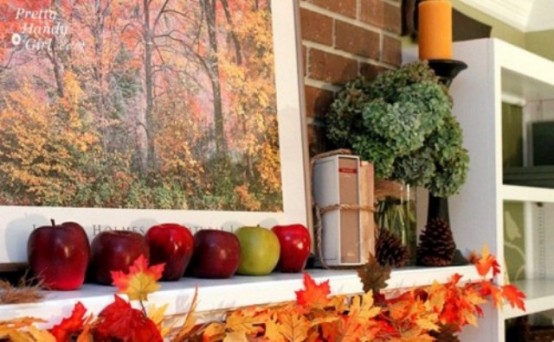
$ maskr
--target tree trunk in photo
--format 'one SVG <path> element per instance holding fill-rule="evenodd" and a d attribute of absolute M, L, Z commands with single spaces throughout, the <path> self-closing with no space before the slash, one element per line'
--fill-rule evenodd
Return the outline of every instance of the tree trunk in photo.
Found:
<path fill-rule="evenodd" d="M 95 102 L 98 119 L 100 120 L 100 130 L 102 133 L 102 142 L 104 149 L 107 149 L 109 140 L 108 133 L 106 127 L 106 104 L 104 88 L 103 60 L 104 48 L 103 33 L 104 35 L 104 12 L 102 8 L 102 0 L 95 0 L 94 5 L 96 16 L 94 24 L 91 28 L 93 34 L 94 44 L 94 50 L 96 63 L 92 66 L 93 72 L 93 77 L 96 84 L 97 98 L 100 100 Z"/>
<path fill-rule="evenodd" d="M 222 4 L 225 14 L 226 19 L 231 28 L 230 32 L 231 36 L 231 38 L 235 47 L 236 64 L 238 65 L 242 65 L 242 53 L 239 39 L 235 31 L 235 27 L 232 19 L 232 15 L 230 9 L 229 10 L 229 5 L 227 0 L 220 0 Z"/>
<path fill-rule="evenodd" d="M 202 8 L 206 16 L 206 21 L 209 40 L 209 54 L 207 63 L 209 67 L 209 76 L 213 94 L 214 124 L 216 152 L 217 156 L 222 156 L 226 151 L 226 144 L 224 130 L 224 121 L 222 109 L 222 100 L 218 58 L 218 44 L 216 32 L 216 25 L 215 0 L 201 0 Z"/>
<path fill-rule="evenodd" d="M 52 37 L 51 50 L 51 54 L 49 54 L 49 58 L 52 63 L 56 85 L 57 95 L 62 98 L 64 97 L 63 68 L 57 54 L 57 49 L 58 43 L 56 37 Z M 54 3 L 54 8 L 57 9 L 57 14 L 56 18 L 61 18 L 60 12 L 61 12 L 60 8 L 61 2 L 60 0 L 56 0 Z"/>
<path fill-rule="evenodd" d="M 142 144 L 143 151 L 141 151 L 142 160 L 141 161 L 141 167 L 143 172 L 155 169 L 156 163 L 156 159 L 154 141 L 155 131 L 153 114 L 154 104 L 154 98 L 153 89 L 154 85 L 153 76 L 153 62 L 152 58 L 153 52 L 153 33 L 150 24 L 150 10 L 149 5 L 150 1 L 146 0 L 143 0 L 144 12 L 144 50 L 145 94 L 146 95 L 145 102 L 145 115 L 142 123 L 146 136 L 146 140 L 145 144 Z"/>

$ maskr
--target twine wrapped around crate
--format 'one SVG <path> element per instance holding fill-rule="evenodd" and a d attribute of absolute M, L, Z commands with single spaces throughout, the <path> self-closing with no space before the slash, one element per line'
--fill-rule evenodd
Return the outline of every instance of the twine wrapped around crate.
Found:
<path fill-rule="evenodd" d="M 406 198 L 408 196 L 407 192 L 407 188 L 401 183 L 397 181 L 391 180 L 375 180 L 375 200 L 378 201 L 384 200 L 385 198 L 390 197 L 398 199 Z"/>
<path fill-rule="evenodd" d="M 318 206 L 315 200 L 315 197 L 312 192 L 312 199 L 315 215 L 315 238 L 316 256 L 322 267 L 327 269 L 334 268 L 352 268 L 349 266 L 331 266 L 327 264 L 323 256 L 322 245 L 322 237 L 323 233 L 322 216 L 327 213 L 335 210 L 358 211 L 365 211 L 374 213 L 375 209 L 374 205 L 368 205 L 340 204 L 338 203 L 322 207 Z M 310 169 L 310 175 L 313 175 L 313 170 L 315 162 L 323 158 L 336 155 L 350 155 L 352 154 L 351 150 L 345 149 L 338 149 L 315 155 L 311 160 Z"/>

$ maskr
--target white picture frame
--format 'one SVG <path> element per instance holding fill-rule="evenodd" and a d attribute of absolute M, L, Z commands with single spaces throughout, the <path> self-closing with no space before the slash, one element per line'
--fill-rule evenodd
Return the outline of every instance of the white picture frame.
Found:
<path fill-rule="evenodd" d="M 130 209 L 54 207 L 20 206 L 0 206 L 0 270 L 9 270 L 22 266 L 26 261 L 26 242 L 31 231 L 38 226 L 49 225 L 52 218 L 57 222 L 74 221 L 80 223 L 86 230 L 91 240 L 100 230 L 113 229 L 133 230 L 144 233 L 151 225 L 164 222 L 177 222 L 190 228 L 193 232 L 203 228 L 212 228 L 230 230 L 246 225 L 258 225 L 269 228 L 277 224 L 300 223 L 309 227 L 311 220 L 309 161 L 307 146 L 303 94 L 298 17 L 298 0 L 272 0 L 271 4 L 275 65 L 280 159 L 282 179 L 283 212 L 247 212 L 237 211 Z"/>

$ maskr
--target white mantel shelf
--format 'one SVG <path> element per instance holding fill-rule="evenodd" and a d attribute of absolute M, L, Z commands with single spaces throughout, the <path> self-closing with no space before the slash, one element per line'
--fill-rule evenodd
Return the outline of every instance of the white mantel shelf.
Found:
<path fill-rule="evenodd" d="M 548 188 L 530 187 L 526 186 L 508 185 L 502 185 L 502 198 L 507 201 L 513 201 L 522 202 L 526 201 L 535 202 L 554 203 L 554 189 Z"/>
<path fill-rule="evenodd" d="M 540 312 L 550 310 L 554 307 L 554 280 L 550 279 L 527 279 L 514 282 L 513 284 L 517 286 L 520 290 L 526 294 L 525 305 L 527 311 L 524 312 L 516 308 L 512 308 L 506 304 L 504 307 L 504 318 L 507 319 Z"/>
<path fill-rule="evenodd" d="M 183 278 L 176 282 L 162 282 L 160 290 L 150 296 L 148 303 L 158 305 L 168 304 L 166 314 L 171 315 L 188 313 L 196 285 L 198 289 L 198 301 L 197 312 L 203 312 L 270 303 L 276 303 L 295 300 L 295 292 L 303 288 L 302 274 L 288 274 L 274 273 L 267 276 L 236 276 L 230 279 L 213 280 L 190 278 Z M 41 318 L 51 322 L 57 322 L 63 317 L 69 315 L 76 301 L 81 301 L 91 313 L 98 314 L 102 309 L 113 301 L 115 287 L 86 284 L 80 291 L 49 291 L 42 302 L 28 304 L 0 305 L 0 320 L 26 316 Z M 480 278 L 474 266 L 465 266 L 434 268 L 407 268 L 393 271 L 388 282 L 388 289 L 394 289 L 428 285 L 434 281 L 447 282 L 453 274 L 457 273 L 463 276 L 462 281 L 478 280 Z M 355 270 L 310 270 L 309 273 L 318 283 L 329 279 L 332 294 L 353 294 L 362 292 L 362 285 Z"/>

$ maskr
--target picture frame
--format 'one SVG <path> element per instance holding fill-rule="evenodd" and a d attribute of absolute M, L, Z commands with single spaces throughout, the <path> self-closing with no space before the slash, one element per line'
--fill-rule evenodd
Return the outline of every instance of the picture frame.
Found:
<path fill-rule="evenodd" d="M 277 111 L 282 195 L 282 211 L 252 211 L 157 209 L 135 209 L 5 205 L 0 207 L 0 271 L 8 271 L 20 268 L 26 263 L 26 245 L 27 239 L 32 230 L 40 226 L 49 225 L 52 218 L 58 223 L 74 220 L 84 227 L 90 239 L 100 232 L 106 230 L 128 230 L 143 233 L 153 225 L 165 222 L 176 222 L 188 227 L 193 233 L 200 229 L 212 228 L 232 231 L 241 226 L 249 226 L 258 225 L 270 229 L 273 225 L 299 223 L 311 228 L 311 213 L 309 163 L 307 143 L 302 80 L 303 76 L 300 51 L 298 0 L 270 0 L 271 13 Z"/>

